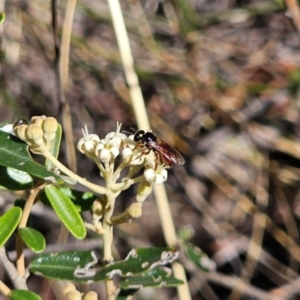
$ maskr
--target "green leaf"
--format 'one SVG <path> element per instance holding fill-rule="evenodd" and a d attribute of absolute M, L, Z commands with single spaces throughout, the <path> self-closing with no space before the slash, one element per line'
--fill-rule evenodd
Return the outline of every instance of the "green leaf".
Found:
<path fill-rule="evenodd" d="M 8 167 L 5 167 L 0 165 L 0 189 L 17 190 L 25 190 L 29 189 L 33 187 L 33 181 L 32 177 L 28 174 L 22 171 Z"/>
<path fill-rule="evenodd" d="M 42 300 L 42 298 L 38 295 L 32 292 L 27 290 L 15 289 L 16 290 L 12 290 L 9 295 L 9 299 L 14 300 Z"/>
<path fill-rule="evenodd" d="M 175 260 L 178 256 L 179 252 L 169 248 L 138 248 L 130 251 L 130 252 L 124 260 L 114 262 L 100 267 L 98 260 L 94 253 L 89 251 L 77 252 L 63 252 L 55 254 L 43 254 L 32 261 L 29 267 L 32 272 L 48 277 L 52 278 L 82 282 L 93 281 L 99 281 L 111 278 L 116 275 L 128 278 L 128 273 L 132 276 L 146 272 L 159 266 L 163 266 Z"/>
<path fill-rule="evenodd" d="M 5 14 L 4 13 L 0 13 L 0 25 L 4 22 L 5 18 Z"/>
<path fill-rule="evenodd" d="M 94 252 L 88 251 L 83 251 L 79 252 L 75 251 L 73 252 L 66 252 L 47 254 L 42 254 L 33 260 L 31 262 L 29 266 L 30 271 L 50 278 L 70 280 L 73 281 L 75 278 L 74 274 L 75 270 L 79 268 L 83 268 L 86 266 L 91 266 L 95 265 L 98 261 L 95 256 Z M 82 280 L 83 283 L 86 280 Z M 80 281 L 79 279 L 76 281 Z"/>
<path fill-rule="evenodd" d="M 159 267 L 161 268 L 155 268 L 148 271 L 140 275 L 123 277 L 119 283 L 119 286 L 123 289 L 128 289 L 144 287 L 159 287 L 163 286 L 170 287 L 174 287 L 184 283 L 183 281 L 175 278 L 171 275 L 171 269 L 167 268 Z"/>
<path fill-rule="evenodd" d="M 45 188 L 45 193 L 50 203 L 57 215 L 73 236 L 79 239 L 83 239 L 86 235 L 86 229 L 83 221 L 79 213 L 70 198 L 63 193 L 60 189 L 53 185 L 47 185 Z"/>
<path fill-rule="evenodd" d="M 210 271 L 215 270 L 216 266 L 215 267 L 215 262 L 210 259 L 200 248 L 188 242 L 184 243 L 182 247 L 187 258 L 193 262 L 196 266 L 205 271 Z"/>
<path fill-rule="evenodd" d="M 29 248 L 33 251 L 37 253 L 43 252 L 45 248 L 46 244 L 46 242 L 44 236 L 38 231 L 34 229 L 27 227 L 23 228 L 20 228 L 18 231 L 22 239 Z"/>
<path fill-rule="evenodd" d="M 59 176 L 52 172 L 48 171 L 46 167 L 32 160 L 32 158 L 28 151 L 28 145 L 16 137 L 7 133 L 0 131 L 0 165 L 4 166 L 9 167 L 23 171 L 29 174 L 45 180 L 54 179 L 59 183 L 63 183 L 63 180 Z"/>
<path fill-rule="evenodd" d="M 21 218 L 22 212 L 21 208 L 17 207 L 13 207 L 0 217 L 0 247 L 2 247 L 13 233 L 14 231 L 18 225 Z"/>
<path fill-rule="evenodd" d="M 52 142 L 52 147 L 51 145 L 50 153 L 56 158 L 58 157 L 59 153 L 60 145 L 62 134 L 62 129 L 59 123 L 58 126 L 56 133 L 55 138 Z M 56 167 L 47 159 L 45 164 L 47 168 L 48 169 L 52 169 Z"/>
<path fill-rule="evenodd" d="M 159 266 L 163 266 L 172 262 L 178 257 L 179 253 L 178 251 L 171 248 L 135 248 L 130 251 L 125 259 L 121 261 L 117 261 L 113 263 L 106 266 L 95 275 L 95 281 L 105 279 L 107 276 L 112 277 L 115 273 L 117 269 L 120 276 L 126 276 L 129 274 L 135 275 L 136 274 L 143 273 L 155 267 Z"/>
<path fill-rule="evenodd" d="M 61 192 L 70 198 L 71 200 L 74 204 L 78 212 L 89 210 L 90 210 L 92 206 L 94 201 L 98 198 L 97 196 L 90 192 L 84 192 L 75 190 L 65 187 L 60 187 Z M 40 200 L 45 204 L 50 205 L 50 204 L 46 195 L 44 192 L 41 192 L 39 196 Z"/>

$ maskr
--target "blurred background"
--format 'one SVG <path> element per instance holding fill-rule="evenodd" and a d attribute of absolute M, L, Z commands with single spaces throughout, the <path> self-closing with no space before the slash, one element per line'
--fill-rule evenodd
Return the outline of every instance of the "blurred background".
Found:
<path fill-rule="evenodd" d="M 264 0 L 214 0 L 120 0 L 129 36 L 137 73 L 151 123 L 151 129 L 160 137 L 178 149 L 186 159 L 184 167 L 176 166 L 171 170 L 166 185 L 176 229 L 188 226 L 195 233 L 190 241 L 206 252 L 216 265 L 216 271 L 208 273 L 185 266 L 193 299 L 270 299 L 271 295 L 284 299 L 300 299 L 299 265 L 300 261 L 299 237 L 300 213 L 300 120 L 299 116 L 300 50 L 300 20 L 297 1 Z M 70 115 L 72 119 L 72 133 L 65 129 L 64 138 L 74 135 L 74 146 L 82 135 L 81 129 L 86 123 L 90 133 L 95 133 L 102 137 L 116 128 L 116 122 L 123 122 L 123 131 L 137 128 L 109 11 L 106 1 L 82 0 L 76 3 L 70 47 L 68 90 L 64 99 L 69 105 L 69 111 L 64 111 L 57 73 L 57 60 L 67 1 L 11 0 L 1 2 L 1 10 L 7 15 L 1 30 L 0 123 L 13 123 L 20 118 L 28 119 L 36 115 L 55 116 L 61 123 Z M 122 258 L 133 246 L 165 246 L 156 206 L 150 196 L 144 204 L 142 217 L 129 224 L 119 226 L 115 233 L 115 244 Z M 32 220 L 46 236 L 48 245 L 55 244 L 60 225 L 53 213 L 45 208 L 42 214 L 40 210 L 33 211 Z M 100 183 L 96 165 L 77 152 L 77 174 Z M 176 299 L 176 289 L 143 290 L 136 299 Z M 134 199 L 134 189 L 122 194 L 117 208 L 121 211 Z M 75 243 L 70 237 L 71 249 L 83 250 L 92 245 L 93 239 Z M 3 209 L 16 198 L 6 193 L 0 193 L 0 203 Z M 43 291 L 40 278 L 34 276 L 30 283 L 31 288 L 39 294 Z M 68 165 L 66 147 L 63 142 L 59 159 Z M 53 29 L 53 15 L 51 5 L 56 5 L 56 29 Z M 66 249 L 62 246 L 55 251 Z"/>

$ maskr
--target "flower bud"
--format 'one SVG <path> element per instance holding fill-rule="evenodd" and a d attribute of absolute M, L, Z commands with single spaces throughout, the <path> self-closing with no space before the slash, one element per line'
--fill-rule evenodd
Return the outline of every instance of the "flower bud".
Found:
<path fill-rule="evenodd" d="M 14 133 L 17 134 L 15 135 L 21 139 L 21 140 L 26 141 L 26 131 L 28 127 L 28 125 L 27 124 L 24 124 L 20 125 L 16 127 L 14 127 Z"/>
<path fill-rule="evenodd" d="M 140 203 L 133 203 L 133 205 L 132 203 L 128 209 L 128 214 L 133 218 L 137 218 L 141 216 L 142 212 L 142 204 Z"/>
<path fill-rule="evenodd" d="M 72 291 L 76 290 L 76 288 L 74 284 L 70 283 L 66 284 L 65 286 L 63 286 L 62 290 L 63 294 L 67 294 Z"/>
<path fill-rule="evenodd" d="M 42 128 L 44 132 L 44 138 L 46 141 L 50 141 L 50 142 L 54 140 L 58 126 L 57 120 L 55 118 L 51 117 L 47 117 L 43 122 L 42 124 Z"/>
<path fill-rule="evenodd" d="M 31 124 L 27 127 L 26 134 L 26 141 L 28 138 L 29 142 L 33 142 L 35 145 L 40 146 L 44 144 L 43 135 L 43 131 L 41 127 L 35 124 Z"/>
<path fill-rule="evenodd" d="M 41 127 L 43 122 L 46 118 L 46 116 L 44 115 L 40 116 L 33 116 L 31 119 L 31 124 L 35 124 L 39 126 L 40 127 Z"/>
<path fill-rule="evenodd" d="M 72 290 L 74 291 L 70 291 L 67 295 L 70 300 L 82 300 L 82 296 L 80 292 L 76 290 Z"/>
<path fill-rule="evenodd" d="M 96 292 L 94 291 L 89 291 L 83 298 L 83 300 L 98 300 L 98 296 Z"/>
<path fill-rule="evenodd" d="M 92 209 L 93 214 L 96 214 L 97 216 L 101 216 L 103 212 L 104 208 L 103 210 L 103 203 L 97 199 L 93 202 Z"/>
<path fill-rule="evenodd" d="M 148 181 L 144 181 L 140 183 L 139 183 L 137 191 L 137 197 L 136 195 L 137 202 L 143 202 L 148 196 L 152 191 L 152 187 L 151 183 L 147 182 Z"/>

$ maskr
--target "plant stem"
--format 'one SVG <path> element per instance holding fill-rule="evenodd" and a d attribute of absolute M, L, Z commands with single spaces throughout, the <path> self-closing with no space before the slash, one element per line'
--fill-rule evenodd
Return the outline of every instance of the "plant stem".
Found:
<path fill-rule="evenodd" d="M 113 179 L 112 177 L 113 182 L 116 182 L 119 178 L 122 171 L 128 164 L 129 163 L 125 160 L 123 160 L 119 166 L 118 166 L 113 175 Z"/>
<path fill-rule="evenodd" d="M 6 286 L 1 280 L 0 282 L 0 291 L 1 291 L 3 295 L 8 297 L 10 292 L 12 291 L 7 287 L 9 286 Z"/>
<path fill-rule="evenodd" d="M 25 228 L 33 205 L 38 194 L 42 191 L 46 184 L 47 183 L 41 183 L 43 184 L 38 184 L 36 187 L 31 190 L 28 198 L 26 202 L 18 228 Z M 19 234 L 17 234 L 16 242 L 17 262 L 16 261 L 18 273 L 22 276 L 26 275 L 25 274 L 25 267 L 24 252 L 23 254 L 24 247 L 23 242 Z"/>
<path fill-rule="evenodd" d="M 111 192 L 107 194 L 106 193 L 107 201 L 107 205 L 105 206 L 105 210 L 103 220 L 103 261 L 108 263 L 112 261 L 113 261 L 112 251 L 113 231 L 113 227 L 110 220 L 111 216 L 112 216 L 115 202 L 115 199 L 117 195 Z M 116 288 L 114 284 L 113 279 L 108 279 L 105 283 L 106 287 L 107 299 L 110 300 L 114 300 L 115 298 L 116 292 Z M 112 176 L 108 177 L 108 181 L 105 183 L 107 184 L 107 188 L 110 189 L 112 185 L 111 178 L 112 180 Z"/>
<path fill-rule="evenodd" d="M 106 288 L 107 300 L 115 300 L 116 298 L 116 288 L 114 284 L 113 279 L 110 279 L 105 281 Z"/>
<path fill-rule="evenodd" d="M 20 276 L 17 271 L 14 265 L 8 258 L 6 254 L 5 249 L 4 247 L 0 247 L 0 260 L 2 261 L 3 265 L 9 276 L 11 280 L 16 288 L 21 289 L 27 290 L 26 280 L 25 276 Z M 3 290 L 1 289 L 0 289 L 1 291 Z"/>
<path fill-rule="evenodd" d="M 113 260 L 112 251 L 113 229 L 110 219 L 113 213 L 113 210 L 116 196 L 114 193 L 110 193 L 106 195 L 107 199 L 107 206 L 106 204 L 103 220 L 103 260 L 106 262 L 110 262 Z"/>
<path fill-rule="evenodd" d="M 108 193 L 106 188 L 92 183 L 74 173 L 57 160 L 50 152 L 45 149 L 41 149 L 40 151 L 42 155 L 50 161 L 62 172 L 78 182 L 88 188 L 92 191 L 98 194 L 104 194 Z"/>

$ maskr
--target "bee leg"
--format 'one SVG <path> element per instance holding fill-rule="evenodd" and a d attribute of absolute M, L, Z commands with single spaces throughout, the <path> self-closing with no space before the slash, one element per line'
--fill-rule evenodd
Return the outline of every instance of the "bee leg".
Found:
<path fill-rule="evenodd" d="M 137 144 L 139 145 L 136 145 L 135 149 L 139 150 L 140 149 L 145 148 L 137 158 L 135 159 L 138 159 L 142 157 L 142 155 L 148 155 L 151 151 L 151 149 L 146 148 L 145 147 L 142 143 L 142 145 Z"/>
<path fill-rule="evenodd" d="M 157 151 L 154 151 L 155 155 L 155 171 L 157 168 L 159 163 L 161 166 L 163 163 L 162 157 L 159 155 Z"/>

